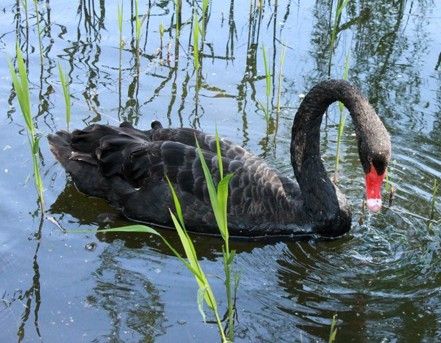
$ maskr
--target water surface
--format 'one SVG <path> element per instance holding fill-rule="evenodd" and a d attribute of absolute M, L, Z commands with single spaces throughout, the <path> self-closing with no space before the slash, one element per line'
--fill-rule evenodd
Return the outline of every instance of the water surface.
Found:
<path fill-rule="evenodd" d="M 435 222 L 428 226 L 433 180 L 441 180 L 441 40 L 439 35 L 441 8 L 437 1 L 350 1 L 344 13 L 333 59 L 329 69 L 329 40 L 333 17 L 332 1 L 266 1 L 261 11 L 254 1 L 215 1 L 210 5 L 205 39 L 200 45 L 201 70 L 194 71 L 192 43 L 192 3 L 201 14 L 199 2 L 184 2 L 182 10 L 182 25 L 178 36 L 174 25 L 176 18 L 173 1 L 140 1 L 139 13 L 145 17 L 138 56 L 134 51 L 133 2 L 124 2 L 124 42 L 120 62 L 116 1 L 38 1 L 44 60 L 41 66 L 34 6 L 29 4 L 28 25 L 21 2 L 3 0 L 0 13 L 1 84 L 0 187 L 2 228 L 0 232 L 0 342 L 22 341 L 123 342 L 217 342 L 216 326 L 203 323 L 196 305 L 196 283 L 190 274 L 157 238 L 133 235 L 65 234 L 65 229 L 93 229 L 129 224 L 103 201 L 79 194 L 49 151 L 45 135 L 65 128 L 64 101 L 56 67 L 59 62 L 69 76 L 73 110 L 71 127 L 81 127 L 95 122 L 115 124 L 126 119 L 144 129 L 155 119 L 167 126 L 187 126 L 213 133 L 216 125 L 221 134 L 255 152 L 290 176 L 289 145 L 292 120 L 303 94 L 318 81 L 330 77 L 342 78 L 345 60 L 348 55 L 350 81 L 359 86 L 374 105 L 392 136 L 393 160 L 389 176 L 397 190 L 392 204 L 376 215 L 362 214 L 363 175 L 349 118 L 343 137 L 339 184 L 353 204 L 353 227 L 350 233 L 334 241 L 311 241 L 270 243 L 232 242 L 238 252 L 235 268 L 239 273 L 237 342 L 327 341 L 332 315 L 338 314 L 338 341 L 431 342 L 441 339 L 441 267 L 440 200 L 435 205 Z M 43 221 L 38 210 L 37 197 L 31 178 L 32 163 L 23 122 L 11 85 L 6 59 L 14 57 L 16 40 L 24 52 L 30 75 L 32 109 L 41 140 L 42 172 L 45 186 L 46 212 Z M 220 305 L 224 307 L 220 239 L 193 235 L 203 266 L 211 277 Z M 262 46 L 266 49 L 273 78 L 271 103 L 276 107 L 281 52 L 286 51 L 280 98 L 281 111 L 268 124 L 258 102 L 266 103 Z M 334 168 L 339 107 L 333 106 L 323 124 L 322 155 L 330 173 Z M 178 244 L 174 231 L 161 231 L 171 241 Z M 160 23 L 166 28 L 161 40 Z"/>

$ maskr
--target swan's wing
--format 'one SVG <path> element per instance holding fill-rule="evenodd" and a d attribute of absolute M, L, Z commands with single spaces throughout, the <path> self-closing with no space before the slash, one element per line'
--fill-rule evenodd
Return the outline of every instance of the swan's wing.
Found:
<path fill-rule="evenodd" d="M 148 131 L 148 140 L 155 141 L 169 141 L 178 142 L 189 146 L 196 147 L 196 138 L 201 149 L 214 153 L 217 153 L 216 140 L 215 135 L 210 135 L 195 129 L 187 128 L 179 128 L 175 129 L 169 128 L 160 128 Z M 248 152 L 240 146 L 224 138 L 219 138 L 222 157 L 239 160 L 243 158 Z"/>
<path fill-rule="evenodd" d="M 72 150 L 84 153 L 93 154 L 100 145 L 103 137 L 119 136 L 124 137 L 130 137 L 139 144 L 145 141 L 158 142 L 163 142 L 168 141 L 181 143 L 188 146 L 196 147 L 196 139 L 201 149 L 209 152 L 216 153 L 217 151 L 215 135 L 210 135 L 198 130 L 187 128 L 163 128 L 159 122 L 153 122 L 151 130 L 144 131 L 134 128 L 131 124 L 124 122 L 119 127 L 107 125 L 94 124 L 81 130 L 75 130 L 72 134 Z M 249 153 L 242 147 L 224 138 L 219 138 L 222 157 L 230 159 L 242 160 Z"/>
<path fill-rule="evenodd" d="M 111 136 L 102 136 L 100 145 L 96 150 L 96 158 L 103 176 L 110 177 L 117 175 L 121 176 L 135 188 L 149 188 L 165 181 L 165 175 L 181 191 L 192 194 L 201 200 L 207 200 L 208 194 L 200 161 L 196 147 L 173 141 L 149 141 L 145 140 L 141 142 L 126 135 Z M 219 174 L 216 155 L 209 151 L 204 150 L 203 155 L 214 179 L 218 180 Z M 231 172 L 234 167 L 233 161 L 223 158 L 225 172 Z"/>
<path fill-rule="evenodd" d="M 100 145 L 102 137 L 129 137 L 132 141 L 141 142 L 147 139 L 153 130 L 145 131 L 136 129 L 128 123 L 124 122 L 119 127 L 107 125 L 95 124 L 89 126 L 81 130 L 76 130 L 72 132 L 71 139 L 71 144 L 73 151 L 75 151 L 83 153 L 94 154 L 96 150 Z"/>
<path fill-rule="evenodd" d="M 178 192 L 185 193 L 189 202 L 193 202 L 191 195 L 206 204 L 210 203 L 206 182 L 197 150 L 194 146 L 174 141 L 145 141 L 141 143 L 134 141 L 130 142 L 124 137 L 103 137 L 96 154 L 101 171 L 106 178 L 117 174 L 121 176 L 134 187 L 144 190 L 152 189 L 166 182 L 165 177 L 166 175 L 174 185 Z M 296 195 L 296 185 L 289 179 L 280 175 L 277 171 L 269 167 L 263 159 L 248 153 L 246 160 L 223 157 L 222 162 L 224 175 L 231 173 L 229 204 L 230 208 L 230 213 L 238 215 L 246 213 L 252 215 L 262 215 L 266 213 L 275 213 L 288 207 L 287 194 Z M 211 151 L 203 150 L 203 155 L 215 183 L 219 182 L 219 173 L 217 155 Z"/>

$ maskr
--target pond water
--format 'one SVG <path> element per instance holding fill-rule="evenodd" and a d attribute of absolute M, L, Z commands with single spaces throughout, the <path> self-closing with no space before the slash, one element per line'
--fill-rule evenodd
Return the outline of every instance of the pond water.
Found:
<path fill-rule="evenodd" d="M 232 243 L 237 252 L 235 270 L 241 274 L 237 297 L 238 319 L 236 338 L 237 342 L 290 342 L 327 341 L 333 315 L 337 313 L 338 341 L 429 342 L 441 340 L 441 199 L 434 203 L 434 220 L 429 226 L 433 181 L 441 179 L 441 7 L 439 1 L 350 1 L 343 13 L 329 69 L 329 44 L 336 1 L 264 1 L 261 9 L 258 1 L 214 1 L 210 4 L 204 40 L 200 37 L 200 70 L 195 72 L 193 61 L 192 8 L 201 15 L 201 2 L 183 1 L 180 34 L 176 33 L 174 1 L 139 1 L 139 13 L 144 18 L 140 41 L 140 55 L 134 54 L 134 2 L 124 1 L 123 46 L 120 57 L 116 1 L 38 1 L 44 62 L 41 66 L 34 3 L 29 1 L 28 25 L 22 2 L 3 0 L 0 6 L 1 95 L 0 146 L 0 211 L 2 222 L 0 233 L 0 341 L 91 342 L 218 342 L 217 326 L 203 323 L 196 304 L 197 286 L 192 276 L 159 240 L 151 236 L 94 234 L 95 229 L 129 224 L 103 201 L 80 194 L 49 151 L 45 135 L 65 128 L 64 103 L 57 67 L 59 62 L 69 77 L 72 100 L 72 129 L 97 122 L 115 124 L 125 119 L 144 129 L 155 119 L 167 126 L 187 126 L 213 133 L 216 125 L 221 134 L 262 156 L 289 176 L 293 175 L 289 159 L 290 128 L 302 94 L 319 81 L 330 77 L 341 78 L 348 59 L 349 80 L 360 87 L 375 107 L 392 136 L 393 161 L 388 175 L 396 190 L 392 203 L 376 215 L 362 214 L 363 172 L 359 164 L 352 126 L 348 118 L 342 140 L 339 184 L 353 204 L 353 226 L 350 233 L 336 240 L 264 243 L 236 241 Z M 45 190 L 46 210 L 42 221 L 32 177 L 32 163 L 24 123 L 12 88 L 6 60 L 14 58 L 16 40 L 24 52 L 29 70 L 32 110 L 41 141 L 42 174 Z M 203 266 L 212 280 L 221 308 L 225 308 L 222 278 L 221 239 L 192 235 Z M 339 110 L 334 104 L 322 126 L 322 155 L 330 173 L 334 168 Z M 270 101 L 276 109 L 280 88 L 280 112 L 274 110 L 269 125 L 259 103 L 266 103 L 263 46 L 266 51 L 272 77 Z M 174 231 L 160 230 L 175 246 L 179 244 Z M 281 52 L 287 52 L 279 87 Z M 89 229 L 92 233 L 65 233 L 65 230 Z"/>

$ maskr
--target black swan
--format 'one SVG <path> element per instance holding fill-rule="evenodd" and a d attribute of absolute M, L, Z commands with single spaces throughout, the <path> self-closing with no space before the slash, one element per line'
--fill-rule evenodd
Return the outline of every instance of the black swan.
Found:
<path fill-rule="evenodd" d="M 332 237 L 342 235 L 351 228 L 351 213 L 345 197 L 327 176 L 320 154 L 320 127 L 323 114 L 332 102 L 341 101 L 350 112 L 355 128 L 360 159 L 365 175 L 367 204 L 369 209 L 375 212 L 381 208 L 381 188 L 391 154 L 391 146 L 389 134 L 372 107 L 356 87 L 343 80 L 328 80 L 319 83 L 305 96 L 295 117 L 292 129 L 291 160 L 296 180 L 287 177 L 269 166 L 264 160 L 227 140 L 221 139 L 224 173 L 234 173 L 230 182 L 228 218 L 230 235 L 254 238 L 262 236 L 283 236 L 294 237 L 314 235 Z M 163 128 L 159 121 L 154 121 L 151 130 L 142 131 L 134 128 L 127 122 L 118 127 L 96 124 L 71 133 L 60 131 L 48 137 L 52 152 L 71 176 L 75 184 L 80 191 L 89 195 L 104 198 L 131 220 L 167 227 L 172 227 L 169 208 L 174 208 L 165 175 L 171 180 L 181 201 L 187 228 L 192 231 L 211 234 L 218 233 L 194 139 L 197 139 L 216 182 L 219 177 L 216 153 L 215 137 L 190 128 Z"/>

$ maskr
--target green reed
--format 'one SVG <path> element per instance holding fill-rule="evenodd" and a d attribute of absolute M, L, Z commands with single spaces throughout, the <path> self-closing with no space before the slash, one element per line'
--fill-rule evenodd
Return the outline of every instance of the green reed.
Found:
<path fill-rule="evenodd" d="M 63 70 L 59 62 L 58 64 L 58 68 L 59 76 L 62 87 L 65 104 L 65 114 L 67 132 L 69 129 L 71 118 L 71 98 L 69 88 L 69 83 Z"/>
<path fill-rule="evenodd" d="M 119 42 L 121 48 L 122 39 L 123 27 L 123 23 L 124 5 L 123 7 L 124 2 L 121 2 L 121 4 L 118 4 L 117 9 L 117 20 L 119 35 Z"/>
<path fill-rule="evenodd" d="M 279 124 L 279 120 L 281 104 L 281 100 L 282 84 L 283 78 L 284 68 L 286 53 L 286 47 L 284 46 L 281 52 L 279 62 L 278 84 L 277 96 L 276 103 L 276 115 L 275 130 L 274 139 L 276 138 L 278 130 Z"/>
<path fill-rule="evenodd" d="M 284 66 L 286 54 L 286 47 L 283 47 L 280 57 L 279 64 L 278 83 L 278 87 L 276 105 L 276 109 L 277 113 L 280 113 L 280 104 L 282 87 L 282 83 L 284 70 Z"/>
<path fill-rule="evenodd" d="M 227 301 L 227 313 L 228 318 L 227 335 L 231 342 L 234 338 L 234 316 L 235 312 L 234 305 L 234 299 L 231 279 L 232 265 L 236 251 L 230 250 L 229 241 L 229 234 L 227 217 L 228 207 L 228 193 L 229 183 L 233 175 L 234 174 L 228 174 L 224 176 L 223 171 L 223 167 L 219 137 L 216 129 L 216 140 L 217 160 L 220 180 L 216 189 L 216 187 L 211 174 L 197 140 L 196 141 L 197 150 L 202 166 L 212 208 L 218 228 L 224 242 L 222 247 L 225 278 L 225 282 Z"/>
<path fill-rule="evenodd" d="M 13 64 L 10 60 L 8 62 L 9 70 L 13 85 L 25 123 L 29 145 L 31 149 L 32 156 L 34 181 L 38 194 L 40 208 L 43 214 L 44 208 L 44 193 L 43 184 L 40 171 L 39 144 L 39 138 L 36 132 L 31 111 L 30 94 L 29 90 L 28 77 L 22 52 L 17 43 L 16 50 L 16 57 L 18 70 L 18 74 L 17 74 Z"/>
<path fill-rule="evenodd" d="M 159 26 L 160 42 L 160 48 L 162 54 L 163 44 L 163 39 L 165 31 L 165 28 L 162 22 L 161 22 Z"/>
<path fill-rule="evenodd" d="M 199 37 L 200 29 L 198 15 L 194 13 L 193 20 L 193 62 L 195 71 L 199 70 L 200 66 L 199 53 Z"/>
<path fill-rule="evenodd" d="M 205 39 L 207 26 L 208 16 L 209 0 L 202 0 L 202 29 L 201 27 L 202 35 L 202 40 L 204 41 Z"/>
<path fill-rule="evenodd" d="M 139 0 L 135 0 L 135 46 L 137 57 L 139 60 L 140 46 L 140 42 L 142 33 L 141 32 L 143 25 L 147 17 L 147 15 L 143 15 L 141 19 L 139 13 Z M 121 22 L 123 13 L 121 8 Z"/>
<path fill-rule="evenodd" d="M 211 287 L 198 259 L 195 247 L 183 224 L 182 211 L 176 194 L 173 188 L 171 187 L 176 209 L 176 216 L 170 209 L 170 214 L 182 244 L 187 260 L 158 232 L 154 229 L 145 225 L 133 225 L 116 228 L 100 230 L 99 232 L 122 232 L 139 233 L 152 234 L 158 236 L 194 276 L 199 286 L 197 300 L 198 308 L 205 323 L 206 317 L 203 308 L 203 304 L 204 300 L 210 310 L 214 313 L 220 334 L 222 338 L 222 342 L 228 342 L 225 335 L 222 325 L 222 322 L 219 314 L 217 302 Z"/>
<path fill-rule="evenodd" d="M 40 19 L 38 7 L 38 0 L 33 0 L 36 16 L 38 40 L 39 45 L 40 61 L 41 65 L 43 65 L 43 60 L 44 62 L 43 55 L 42 38 L 42 34 L 40 26 Z"/>
<path fill-rule="evenodd" d="M 340 151 L 341 141 L 343 134 L 345 125 L 346 117 L 345 108 L 343 104 L 344 103 L 338 102 L 339 113 L 340 113 L 338 129 L 337 137 L 337 141 L 336 154 L 335 163 L 334 182 L 338 182 L 338 175 L 340 156 Z M 349 67 L 349 54 L 347 54 L 345 60 L 343 76 L 343 79 L 346 80 L 348 79 Z"/>
<path fill-rule="evenodd" d="M 333 25 L 331 31 L 330 41 L 329 48 L 330 53 L 329 57 L 328 68 L 328 75 L 330 75 L 332 63 L 332 59 L 336 41 L 340 27 L 341 17 L 342 17 L 342 13 L 347 4 L 348 4 L 349 0 L 337 0 L 337 5 L 336 3 Z"/>
<path fill-rule="evenodd" d="M 265 83 L 266 87 L 265 88 L 266 92 L 267 104 L 267 108 L 269 108 L 269 102 L 271 94 L 271 76 L 265 47 L 262 47 L 263 59 L 264 63 L 265 77 Z"/>
<path fill-rule="evenodd" d="M 123 6 L 124 2 L 121 2 L 120 6 L 118 3 L 117 12 L 117 20 L 119 35 L 119 41 L 118 45 L 119 55 L 119 62 L 118 77 L 119 83 L 118 81 L 119 88 L 121 88 L 122 76 L 122 51 L 124 47 L 125 44 L 123 38 L 123 26 L 124 8 Z"/>
<path fill-rule="evenodd" d="M 207 17 L 208 14 L 209 0 L 202 0 L 202 13 L 203 17 Z"/>
<path fill-rule="evenodd" d="M 117 20 L 119 35 L 119 42 L 120 60 L 121 60 L 122 49 L 124 48 L 123 31 L 123 24 L 124 10 L 123 3 L 122 1 L 120 6 L 118 3 L 117 12 Z"/>
<path fill-rule="evenodd" d="M 197 254 L 192 241 L 185 227 L 181 205 L 178 197 L 170 181 L 168 181 L 174 203 L 177 217 L 170 211 L 173 222 L 184 249 L 186 255 L 190 265 L 193 268 L 188 268 L 195 278 L 199 287 L 197 301 L 199 311 L 205 323 L 206 318 L 203 306 L 204 302 L 213 313 L 215 317 L 219 332 L 223 342 L 227 342 L 216 300 L 210 284 L 202 268 L 198 259 Z"/>
<path fill-rule="evenodd" d="M 28 5 L 28 1 L 26 0 L 22 0 L 22 5 L 25 12 L 25 19 L 26 27 L 28 30 L 29 26 L 29 20 Z"/>
<path fill-rule="evenodd" d="M 135 0 L 135 43 L 137 56 L 139 54 L 139 50 L 141 34 L 142 22 L 139 17 L 139 0 Z"/>
<path fill-rule="evenodd" d="M 176 36 L 179 36 L 181 23 L 182 7 L 182 0 L 174 0 L 175 7 L 176 21 L 175 25 L 176 31 Z"/>
<path fill-rule="evenodd" d="M 219 312 L 218 305 L 210 284 L 205 274 L 199 261 L 195 247 L 186 229 L 184 219 L 182 208 L 179 198 L 172 184 L 168 178 L 167 179 L 176 212 L 170 211 L 170 215 L 179 237 L 187 259 L 186 261 L 177 250 L 159 233 L 155 230 L 145 225 L 135 225 L 118 228 L 103 230 L 99 232 L 132 232 L 153 234 L 159 236 L 166 245 L 194 276 L 198 285 L 197 306 L 205 323 L 206 317 L 203 307 L 205 303 L 215 316 L 216 322 L 222 342 L 232 342 L 234 339 L 234 326 L 235 306 L 234 301 L 239 279 L 236 275 L 234 285 L 232 285 L 232 266 L 235 255 L 235 251 L 230 249 L 227 216 L 228 204 L 227 206 L 229 184 L 232 174 L 224 176 L 220 140 L 216 129 L 216 154 L 219 172 L 220 181 L 216 186 L 206 162 L 202 151 L 196 139 L 197 152 L 200 160 L 208 190 L 211 205 L 219 231 L 224 243 L 222 247 L 225 278 L 225 283 L 227 302 L 227 319 L 228 323 L 224 329 Z"/>
<path fill-rule="evenodd" d="M 268 123 L 269 122 L 270 116 L 270 107 L 271 85 L 271 75 L 268 63 L 268 61 L 265 47 L 262 47 L 262 53 L 264 66 L 265 76 L 265 87 L 266 103 L 265 107 L 259 100 L 258 102 L 261 109 L 264 113 L 265 119 Z"/>
<path fill-rule="evenodd" d="M 330 332 L 329 336 L 328 343 L 332 343 L 335 342 L 336 337 L 337 333 L 337 325 L 336 327 L 337 321 L 337 315 L 336 313 L 333 317 L 331 324 Z"/>

